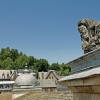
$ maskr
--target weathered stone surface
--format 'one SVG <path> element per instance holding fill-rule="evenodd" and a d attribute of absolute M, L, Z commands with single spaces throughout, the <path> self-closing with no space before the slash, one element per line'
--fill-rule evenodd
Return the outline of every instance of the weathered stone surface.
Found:
<path fill-rule="evenodd" d="M 84 85 L 100 85 L 100 76 L 98 75 L 95 76 L 83 79 Z"/>
<path fill-rule="evenodd" d="M 91 100 L 100 100 L 100 94 L 92 94 L 91 96 Z"/>
<path fill-rule="evenodd" d="M 79 73 L 73 74 L 65 77 L 59 80 L 60 81 L 67 81 L 71 80 L 70 83 L 71 81 L 74 86 L 74 84 L 78 85 L 76 84 L 81 85 L 83 84 L 82 81 L 83 81 L 83 79 L 85 84 L 85 80 L 86 80 L 86 84 L 88 84 L 89 80 L 89 78 L 93 78 L 95 81 L 93 81 L 94 83 L 92 84 L 97 84 L 95 83 L 100 84 L 100 80 L 98 80 L 99 78 L 97 80 L 97 77 L 100 77 L 99 74 L 100 76 L 100 67 L 99 67 L 97 68 L 96 68 L 86 71 Z M 92 82 L 92 80 L 90 79 L 91 82 L 89 84 Z M 77 83 L 78 82 L 80 83 Z"/>
<path fill-rule="evenodd" d="M 96 90 L 97 87 L 85 86 L 67 86 L 75 93 L 99 93 L 99 90 Z"/>
<path fill-rule="evenodd" d="M 70 86 L 70 81 L 66 81 L 62 82 L 62 85 L 65 86 Z"/>
<path fill-rule="evenodd" d="M 91 87 L 94 92 L 95 93 L 99 93 L 100 96 L 100 85 L 96 86 L 98 85 L 95 86 L 91 86 Z"/>
<path fill-rule="evenodd" d="M 78 22 L 78 31 L 80 32 L 81 40 L 83 41 L 82 48 L 84 50 L 84 54 L 85 53 L 89 52 L 100 47 L 100 22 L 97 22 L 91 19 L 82 19 L 82 20 Z"/>
<path fill-rule="evenodd" d="M 79 79 L 75 80 L 71 80 L 71 86 L 78 86 L 83 85 L 83 80 Z"/>
<path fill-rule="evenodd" d="M 79 79 L 74 79 L 62 81 L 62 85 L 64 82 L 64 85 L 68 86 L 68 88 L 70 88 L 74 95 L 74 100 L 100 100 L 100 74 L 95 74 L 95 75 L 83 78 Z M 69 83 L 71 84 L 66 84 Z"/>
<path fill-rule="evenodd" d="M 100 95 L 99 94 L 95 94 L 85 93 L 74 93 L 74 100 L 100 100 Z"/>
<path fill-rule="evenodd" d="M 74 100 L 91 100 L 91 94 L 87 93 L 74 93 Z M 94 100 L 96 100 L 95 98 Z"/>
<path fill-rule="evenodd" d="M 73 86 L 69 86 L 67 87 L 71 89 L 71 91 L 76 92 L 78 92 L 77 88 Z"/>
<path fill-rule="evenodd" d="M 82 86 L 95 85 L 100 85 L 100 75 L 93 75 L 93 76 L 85 78 L 78 79 L 74 79 L 68 80 L 66 78 L 66 81 L 63 81 L 62 84 L 64 86 Z"/>
<path fill-rule="evenodd" d="M 93 89 L 89 86 L 79 86 L 75 88 L 79 91 L 77 92 L 84 93 L 94 93 Z"/>

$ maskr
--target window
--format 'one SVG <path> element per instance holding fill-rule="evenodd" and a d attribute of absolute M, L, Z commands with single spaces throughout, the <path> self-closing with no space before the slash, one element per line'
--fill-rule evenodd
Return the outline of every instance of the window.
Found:
<path fill-rule="evenodd" d="M 9 73 L 7 73 L 7 78 L 9 78 Z"/>
<path fill-rule="evenodd" d="M 45 92 L 48 92 L 48 88 L 47 89 L 46 87 Z"/>
<path fill-rule="evenodd" d="M 52 90 L 54 89 L 50 88 L 50 92 L 54 91 Z"/>
<path fill-rule="evenodd" d="M 42 73 L 42 79 L 44 79 L 44 73 Z"/>
<path fill-rule="evenodd" d="M 7 88 L 9 88 L 9 84 L 7 84 Z"/>
<path fill-rule="evenodd" d="M 10 74 L 12 74 L 12 71 L 10 69 Z"/>
<path fill-rule="evenodd" d="M 0 87 L 1 89 L 1 85 L 0 83 Z"/>
<path fill-rule="evenodd" d="M 4 87 L 7 88 L 7 84 L 4 84 Z"/>
<path fill-rule="evenodd" d="M 56 84 L 57 84 L 56 80 L 55 83 Z"/>
<path fill-rule="evenodd" d="M 53 75 L 52 78 L 53 79 L 54 79 Z"/>
<path fill-rule="evenodd" d="M 0 84 L 0 88 L 3 88 L 3 84 Z"/>
<path fill-rule="evenodd" d="M 5 78 L 5 74 L 3 72 L 2 76 L 3 80 Z"/>

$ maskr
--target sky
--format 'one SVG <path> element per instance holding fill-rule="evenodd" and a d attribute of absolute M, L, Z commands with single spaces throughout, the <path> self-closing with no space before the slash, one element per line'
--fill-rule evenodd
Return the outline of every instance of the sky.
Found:
<path fill-rule="evenodd" d="M 83 55 L 84 55 L 84 53 L 81 47 L 82 42 L 80 36 L 80 35 L 77 29 L 78 29 L 77 23 L 81 20 L 86 18 L 95 20 L 96 21 L 100 21 L 100 0 L 50 0 L 0 0 L 0 49 L 8 47 L 16 49 L 20 52 L 24 53 L 28 56 L 33 56 L 38 59 L 46 59 L 49 63 L 50 64 L 58 62 L 59 64 L 63 63 L 67 63 Z"/>

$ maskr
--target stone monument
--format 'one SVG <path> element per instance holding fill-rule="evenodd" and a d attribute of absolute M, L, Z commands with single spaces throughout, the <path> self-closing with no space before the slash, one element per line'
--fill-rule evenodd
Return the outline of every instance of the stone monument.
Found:
<path fill-rule="evenodd" d="M 82 48 L 84 51 L 84 53 L 87 53 L 91 51 L 100 47 L 100 22 L 97 22 L 91 19 L 84 19 L 78 22 L 78 31 L 80 32 L 81 40 L 83 41 Z"/>
<path fill-rule="evenodd" d="M 78 22 L 78 30 L 80 34 L 82 42 L 82 48 L 84 51 L 84 55 L 74 60 L 67 63 L 71 68 L 71 75 L 65 77 L 59 80 L 60 82 L 61 80 L 62 85 L 69 87 L 72 91 L 74 96 L 74 100 L 100 100 L 100 22 L 97 22 L 91 19 L 82 19 L 82 20 Z"/>

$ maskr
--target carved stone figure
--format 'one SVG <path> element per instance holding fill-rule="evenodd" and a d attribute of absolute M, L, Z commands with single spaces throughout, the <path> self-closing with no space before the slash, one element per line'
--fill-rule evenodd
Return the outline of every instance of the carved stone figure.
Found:
<path fill-rule="evenodd" d="M 91 19 L 82 19 L 82 20 L 78 22 L 78 31 L 80 32 L 81 40 L 83 41 L 82 46 L 83 51 L 84 49 L 84 53 L 87 53 L 91 51 L 100 47 L 100 22 L 97 22 Z"/>

